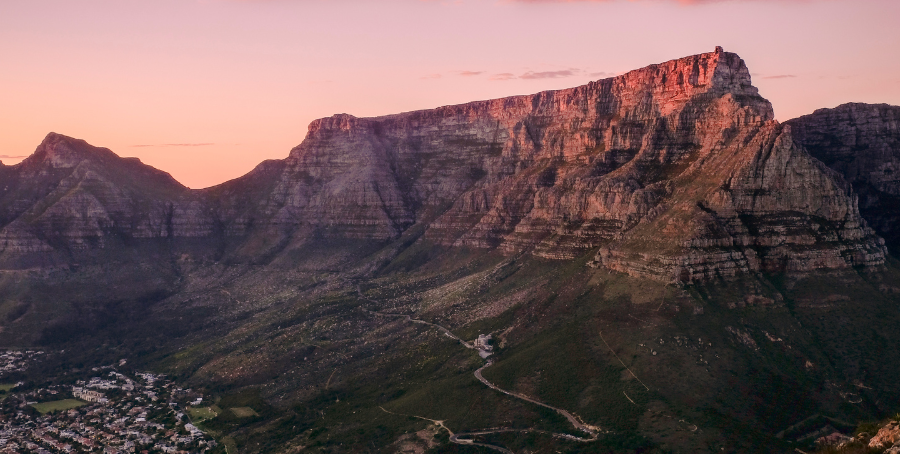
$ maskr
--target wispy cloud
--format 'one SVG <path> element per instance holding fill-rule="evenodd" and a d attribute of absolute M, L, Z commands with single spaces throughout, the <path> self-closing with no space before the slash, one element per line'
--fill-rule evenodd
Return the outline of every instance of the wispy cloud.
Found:
<path fill-rule="evenodd" d="M 549 79 L 570 77 L 576 74 L 573 70 L 560 70 L 558 71 L 549 71 L 535 72 L 531 71 L 527 72 L 520 76 L 521 79 Z"/>
<path fill-rule="evenodd" d="M 484 71 L 454 71 L 453 73 L 460 76 L 469 77 L 487 75 L 488 80 L 497 81 L 505 81 L 517 79 L 529 80 L 544 79 L 551 79 L 564 78 L 582 75 L 586 75 L 595 78 L 603 78 L 612 77 L 617 74 L 609 72 L 591 72 L 589 73 L 584 70 L 576 68 L 570 68 L 564 70 L 542 71 L 528 71 L 517 75 L 511 72 L 507 72 L 488 74 Z M 441 77 L 441 74 L 432 74 L 421 77 L 421 79 L 436 79 Z"/>
<path fill-rule="evenodd" d="M 489 80 L 509 80 L 517 78 L 514 74 L 510 73 L 498 73 L 500 74 L 495 74 L 490 76 Z"/>
<path fill-rule="evenodd" d="M 785 75 L 784 75 L 763 76 L 762 79 L 781 79 L 794 78 L 798 77 L 795 75 L 787 74 Z"/>
<path fill-rule="evenodd" d="M 2 154 L 4 155 L 0 155 L 0 159 L 20 159 L 28 157 L 26 156 L 20 156 L 8 155 Z"/>
<path fill-rule="evenodd" d="M 132 145 L 132 147 L 198 147 L 215 145 L 215 143 L 171 143 L 169 144 L 144 144 Z"/>

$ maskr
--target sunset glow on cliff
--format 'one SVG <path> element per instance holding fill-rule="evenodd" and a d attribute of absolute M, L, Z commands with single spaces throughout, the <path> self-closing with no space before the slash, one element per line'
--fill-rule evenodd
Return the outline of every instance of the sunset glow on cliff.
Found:
<path fill-rule="evenodd" d="M 894 57 L 900 42 L 900 3 L 892 0 L 621 1 L 403 0 L 372 1 L 262 0 L 83 0 L 8 0 L 0 4 L 0 160 L 9 166 L 31 153 L 49 131 L 80 138 L 167 171 L 190 188 L 206 187 L 242 175 L 264 159 L 283 158 L 304 138 L 309 121 L 337 113 L 372 116 L 575 86 L 676 57 L 711 51 L 718 45 L 745 58 L 761 95 L 773 102 L 777 119 L 782 121 L 849 101 L 900 104 L 900 62 Z"/>

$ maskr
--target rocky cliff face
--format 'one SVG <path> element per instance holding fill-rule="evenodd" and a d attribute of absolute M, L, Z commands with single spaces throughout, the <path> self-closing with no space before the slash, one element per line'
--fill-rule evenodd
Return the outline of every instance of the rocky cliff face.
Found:
<path fill-rule="evenodd" d="M 245 177 L 208 190 L 189 192 L 166 176 L 86 144 L 51 135 L 30 159 L 14 168 L 22 188 L 3 200 L 2 241 L 6 250 L 36 252 L 64 248 L 102 247 L 111 235 L 124 238 L 227 237 L 244 255 L 271 254 L 290 245 L 314 243 L 324 238 L 389 242 L 417 223 L 426 229 L 425 239 L 446 245 L 528 252 L 551 259 L 568 259 L 599 249 L 593 264 L 654 279 L 686 281 L 758 271 L 788 272 L 878 265 L 884 262 L 884 246 L 859 215 L 855 197 L 838 176 L 794 144 L 791 128 L 775 123 L 770 103 L 760 96 L 742 59 L 717 47 L 715 52 L 682 58 L 574 88 L 373 118 L 338 115 L 312 122 L 306 139 L 283 161 L 265 162 Z M 102 170 L 112 164 L 123 170 Z"/>
<path fill-rule="evenodd" d="M 427 237 L 442 244 L 531 252 L 548 258 L 568 259 L 602 246 L 595 263 L 624 272 L 667 280 L 692 280 L 752 271 L 800 271 L 878 265 L 884 261 L 883 245 L 859 216 L 854 196 L 826 169 L 793 144 L 790 129 L 774 123 L 771 105 L 752 87 L 748 69 L 738 56 L 718 49 L 711 53 L 683 58 L 574 88 L 368 119 L 342 115 L 314 121 L 304 142 L 292 151 L 272 192 L 255 216 L 277 232 L 303 225 L 324 235 L 379 240 L 393 239 L 413 223 L 428 223 Z"/>
<path fill-rule="evenodd" d="M 900 176 L 900 107 L 887 105 L 845 104 L 833 109 L 819 109 L 812 114 L 786 122 L 792 129 L 795 140 L 804 147 L 815 157 L 843 176 L 852 185 L 860 200 L 859 207 L 862 214 L 873 228 L 886 239 L 892 248 L 900 247 Z"/>

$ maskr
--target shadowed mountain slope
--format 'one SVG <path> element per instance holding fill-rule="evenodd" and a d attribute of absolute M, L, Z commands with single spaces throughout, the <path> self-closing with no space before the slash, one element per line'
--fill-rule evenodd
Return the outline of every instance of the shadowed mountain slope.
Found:
<path fill-rule="evenodd" d="M 843 176 L 853 187 L 859 198 L 860 212 L 877 232 L 887 240 L 890 247 L 896 252 L 900 246 L 900 107 L 883 104 L 866 104 L 850 103 L 831 109 L 820 109 L 811 114 L 786 122 L 792 129 L 795 140 L 807 149 L 815 157 Z"/>
<path fill-rule="evenodd" d="M 169 174 L 143 164 L 137 158 L 120 158 L 108 149 L 94 147 L 82 141 L 51 132 L 32 155 L 19 164 L 3 168 L 3 191 L 0 197 L 0 256 L 5 264 L 16 266 L 18 259 L 25 265 L 41 258 L 60 263 L 71 263 L 79 252 L 122 246 L 134 240 L 177 237 L 202 237 L 211 234 L 211 223 L 202 206 L 190 190 L 173 179 Z"/>

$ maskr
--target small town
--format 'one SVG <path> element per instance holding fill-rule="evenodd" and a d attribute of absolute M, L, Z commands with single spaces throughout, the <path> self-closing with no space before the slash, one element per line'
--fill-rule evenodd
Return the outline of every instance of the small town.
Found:
<path fill-rule="evenodd" d="M 4 376 L 16 372 L 21 372 L 25 370 L 28 363 L 38 357 L 42 356 L 45 352 L 32 350 L 20 351 L 9 350 L 0 352 L 0 376 Z"/>
<path fill-rule="evenodd" d="M 176 386 L 173 382 L 158 374 L 136 372 L 128 374 L 120 372 L 115 365 L 90 368 L 91 378 L 68 384 L 54 384 L 42 387 L 29 385 L 22 382 L 0 385 L 0 454 L 23 453 L 203 453 L 217 447 L 216 441 L 192 423 L 187 407 L 203 405 L 203 396 L 199 393 Z M 10 362 L 15 362 L 18 372 L 27 368 L 27 361 L 22 360 L 23 356 L 37 356 L 41 352 L 5 352 L 0 358 L 6 363 L 0 363 L 0 370 L 6 370 Z M 127 361 L 121 360 L 119 366 L 124 365 Z"/>

